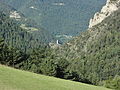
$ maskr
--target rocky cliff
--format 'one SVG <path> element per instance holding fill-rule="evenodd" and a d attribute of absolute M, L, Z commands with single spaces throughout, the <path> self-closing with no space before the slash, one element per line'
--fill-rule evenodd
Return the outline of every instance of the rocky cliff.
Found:
<path fill-rule="evenodd" d="M 107 0 L 105 7 L 104 5 L 100 12 L 97 12 L 91 20 L 90 18 L 89 27 L 90 28 L 94 26 L 103 21 L 106 17 L 110 16 L 111 13 L 112 15 L 112 13 L 120 8 L 120 0 Z"/>

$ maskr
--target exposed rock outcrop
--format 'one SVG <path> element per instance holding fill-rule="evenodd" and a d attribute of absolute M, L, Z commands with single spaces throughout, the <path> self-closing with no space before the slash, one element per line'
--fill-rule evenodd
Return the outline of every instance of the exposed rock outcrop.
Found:
<path fill-rule="evenodd" d="M 10 14 L 10 18 L 16 18 L 14 19 L 19 20 L 21 18 L 20 14 L 16 11 L 11 11 Z"/>
<path fill-rule="evenodd" d="M 105 7 L 104 5 L 100 12 L 97 12 L 91 20 L 90 18 L 89 27 L 89 28 L 94 27 L 92 26 L 96 25 L 101 22 L 107 17 L 111 15 L 109 14 L 113 14 L 112 13 L 120 8 L 120 0 L 107 0 Z"/>

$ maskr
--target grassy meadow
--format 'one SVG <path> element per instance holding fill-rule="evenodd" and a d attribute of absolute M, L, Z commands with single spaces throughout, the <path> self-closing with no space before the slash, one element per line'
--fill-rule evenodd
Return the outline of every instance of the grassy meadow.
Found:
<path fill-rule="evenodd" d="M 111 90 L 103 87 L 99 87 L 85 84 L 77 82 L 75 82 L 67 80 L 60 79 L 52 77 L 41 75 L 35 74 L 30 72 L 18 70 L 8 67 L 0 65 L 0 90 Z"/>

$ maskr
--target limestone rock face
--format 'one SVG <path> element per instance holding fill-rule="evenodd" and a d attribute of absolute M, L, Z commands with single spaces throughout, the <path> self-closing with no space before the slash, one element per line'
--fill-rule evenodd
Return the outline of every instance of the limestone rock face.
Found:
<path fill-rule="evenodd" d="M 91 20 L 90 18 L 89 27 L 89 28 L 94 27 L 92 26 L 96 25 L 101 22 L 107 17 L 115 11 L 119 9 L 120 7 L 120 0 L 107 0 L 105 7 L 104 5 L 100 12 L 97 12 Z"/>
<path fill-rule="evenodd" d="M 11 11 L 10 14 L 10 18 L 16 18 L 14 19 L 19 20 L 21 18 L 20 14 L 16 11 Z"/>

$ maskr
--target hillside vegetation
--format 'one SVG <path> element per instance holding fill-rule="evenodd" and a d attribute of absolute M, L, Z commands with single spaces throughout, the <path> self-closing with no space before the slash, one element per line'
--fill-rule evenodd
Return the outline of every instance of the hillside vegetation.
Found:
<path fill-rule="evenodd" d="M 6 15 L 2 18 L 8 17 L 6 19 L 6 21 L 11 20 L 13 20 L 11 22 L 13 23 L 14 22 L 15 25 L 14 26 L 18 25 L 16 26 L 22 29 L 28 33 L 29 33 L 35 38 L 38 40 L 38 44 L 39 42 L 39 41 L 43 43 L 48 43 L 55 40 L 53 36 L 47 31 L 35 22 L 35 21 L 28 18 L 22 13 L 14 8 L 15 7 L 12 7 L 0 1 L 0 13 L 4 13 Z M 10 31 L 10 27 L 8 26 L 9 29 L 7 30 Z M 6 24 L 9 22 L 4 23 Z"/>
<path fill-rule="evenodd" d="M 22 21 L 26 18 L 21 18 L 20 20 L 16 20 L 12 18 L 9 17 L 9 14 L 6 14 L 9 12 L 1 11 L 0 9 L 0 38 L 3 38 L 6 44 L 10 46 L 21 50 L 25 52 L 31 49 L 35 48 L 39 48 L 40 46 L 44 44 L 44 45 L 50 43 L 48 42 L 54 41 L 54 38 L 50 35 L 48 34 L 50 33 L 45 32 L 44 29 L 43 29 L 36 27 L 28 20 L 28 22 L 26 22 Z"/>
<path fill-rule="evenodd" d="M 3 2 L 13 7 L 24 14 L 26 16 L 31 19 L 35 21 L 44 28 L 53 34 L 54 36 L 59 35 L 66 35 L 75 36 L 79 34 L 79 32 L 80 32 L 87 29 L 89 20 L 93 15 L 95 12 L 99 11 L 104 4 L 105 4 L 106 0 L 72 0 L 0 0 Z M 62 5 L 59 4 L 62 3 Z"/>
<path fill-rule="evenodd" d="M 0 31 L 1 29 L 0 35 L 2 36 L 0 40 L 0 64 L 2 64 L 13 67 L 15 68 L 33 72 L 39 74 L 40 74 L 57 77 L 60 78 L 70 80 L 81 82 L 93 85 L 99 85 L 104 86 L 111 89 L 120 90 L 120 9 L 118 9 L 100 23 L 90 28 L 85 32 L 81 33 L 81 35 L 68 42 L 63 45 L 56 45 L 52 44 L 52 48 L 48 46 L 39 43 L 39 40 L 35 37 L 38 37 L 25 30 L 27 29 L 31 29 L 35 31 L 37 30 L 37 29 L 30 27 L 31 26 L 27 27 L 23 24 L 21 26 L 12 19 L 11 19 L 3 13 L 1 13 L 0 18 L 1 19 L 0 26 Z M 22 48 L 30 50 L 29 52 L 24 52 L 26 51 L 21 50 Z M 41 46 L 36 48 L 36 45 Z M 70 84 L 69 87 L 71 86 Z"/>
<path fill-rule="evenodd" d="M 33 73 L 22 71 L 7 67 L 0 65 L 0 90 L 111 90 L 109 89 L 108 89 L 101 87 L 94 86 L 81 83 L 65 80 L 59 79 L 52 77 L 45 76 L 41 75 L 38 75 Z"/>
<path fill-rule="evenodd" d="M 79 81 L 79 80 L 85 82 L 90 82 L 94 84 L 103 84 L 103 81 L 111 78 L 111 77 L 113 78 L 120 75 L 120 25 L 120 9 L 119 9 L 99 24 L 89 29 L 87 30 L 89 31 L 84 32 L 78 37 L 75 38 L 58 49 L 57 47 L 58 54 L 57 57 L 62 57 L 66 59 L 70 64 L 68 65 L 67 69 L 69 73 L 76 73 L 72 78 Z M 120 82 L 119 80 L 117 86 L 119 86 L 120 86 Z M 114 84 L 113 88 L 115 86 Z M 117 88 L 119 87 L 115 87 Z"/>

